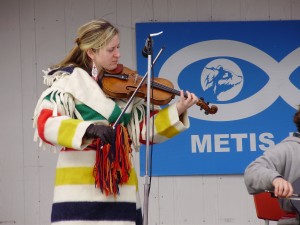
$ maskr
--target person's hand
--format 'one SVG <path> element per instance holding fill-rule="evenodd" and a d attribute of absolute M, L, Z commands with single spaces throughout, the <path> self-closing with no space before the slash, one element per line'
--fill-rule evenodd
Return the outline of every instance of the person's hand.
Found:
<path fill-rule="evenodd" d="M 274 187 L 274 195 L 277 197 L 282 198 L 286 198 L 290 197 L 293 193 L 293 188 L 291 184 L 291 183 L 280 177 L 276 177 L 272 182 L 272 183 Z"/>
<path fill-rule="evenodd" d="M 113 142 L 115 139 L 115 131 L 111 126 L 101 125 L 97 125 L 91 124 L 87 129 L 85 135 L 83 135 L 87 138 L 100 138 L 101 141 L 103 145 L 108 144 L 113 144 Z"/>
<path fill-rule="evenodd" d="M 186 97 L 185 97 L 183 92 L 181 89 L 180 93 L 180 97 L 178 101 L 176 107 L 177 105 L 178 114 L 179 116 L 185 111 L 192 106 L 197 103 L 198 99 L 198 97 L 193 93 L 189 93 L 191 92 L 186 91 Z"/>

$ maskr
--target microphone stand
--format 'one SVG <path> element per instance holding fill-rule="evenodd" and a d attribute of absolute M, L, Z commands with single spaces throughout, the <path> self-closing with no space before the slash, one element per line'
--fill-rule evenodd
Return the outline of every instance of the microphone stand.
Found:
<path fill-rule="evenodd" d="M 150 145 L 149 139 L 150 125 L 149 127 L 150 119 L 150 86 L 152 74 L 151 72 L 152 58 L 152 52 L 153 54 L 152 47 L 152 39 L 150 35 L 149 34 L 148 42 L 145 47 L 147 47 L 148 63 L 148 67 L 147 72 L 148 70 L 147 85 L 147 107 L 146 116 L 147 114 L 146 121 L 146 154 L 145 167 L 144 186 L 144 190 L 143 219 L 143 225 L 147 225 L 148 223 L 148 210 L 149 200 L 150 182 L 150 178 L 148 170 L 149 169 L 148 160 L 150 153 L 149 147 Z"/>
<path fill-rule="evenodd" d="M 116 126 L 119 122 L 126 110 L 129 106 L 137 92 L 143 84 L 146 78 L 147 78 L 147 95 L 146 128 L 146 155 L 145 172 L 144 195 L 143 225 L 148 225 L 148 206 L 149 198 L 150 182 L 150 178 L 148 170 L 149 166 L 148 164 L 150 152 L 149 150 L 150 142 L 149 138 L 150 130 L 150 101 L 151 97 L 150 93 L 151 85 L 151 72 L 152 66 L 153 66 L 160 55 L 164 48 L 162 48 L 159 52 L 157 56 L 152 63 L 152 36 L 156 36 L 162 34 L 162 30 L 161 32 L 153 34 L 150 34 L 148 38 L 144 49 L 143 50 L 143 55 L 147 54 L 148 60 L 148 67 L 147 72 L 130 98 L 125 106 L 125 107 L 121 113 L 112 127 L 113 127 L 114 130 Z"/>
<path fill-rule="evenodd" d="M 146 158 L 145 163 L 144 190 L 143 219 L 143 225 L 148 225 L 148 208 L 149 198 L 150 184 L 149 167 L 150 149 L 149 151 L 150 142 L 149 138 L 150 130 L 150 101 L 151 97 L 150 93 L 151 85 L 151 81 L 152 73 L 151 75 L 152 63 L 152 57 L 153 51 L 152 47 L 153 42 L 152 40 L 152 36 L 156 36 L 161 34 L 163 32 L 161 32 L 154 34 L 150 34 L 147 40 L 147 42 L 143 51 L 143 54 L 147 54 L 148 56 L 148 66 L 147 87 L 147 110 L 146 115 L 147 113 L 146 122 Z"/>

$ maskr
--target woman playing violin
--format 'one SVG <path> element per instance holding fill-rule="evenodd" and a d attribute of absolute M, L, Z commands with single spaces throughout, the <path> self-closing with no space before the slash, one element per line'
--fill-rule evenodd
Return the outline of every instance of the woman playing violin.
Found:
<path fill-rule="evenodd" d="M 132 150 L 138 150 L 140 143 L 145 143 L 146 133 L 145 125 L 146 111 L 145 100 L 136 96 L 125 112 L 118 126 L 112 126 L 126 105 L 127 99 L 119 99 L 111 97 L 101 89 L 101 81 L 105 71 L 113 71 L 118 68 L 120 56 L 119 30 L 106 20 L 94 20 L 85 24 L 78 29 L 78 36 L 74 47 L 71 51 L 61 62 L 44 72 L 44 82 L 48 87 L 42 94 L 37 103 L 34 114 L 35 140 L 40 140 L 40 147 L 58 149 L 59 153 L 57 165 L 51 219 L 51 224 L 97 224 L 101 222 L 105 224 L 132 224 L 142 224 L 141 206 L 139 201 L 137 179 L 134 167 Z M 190 126 L 186 110 L 198 102 L 198 98 L 192 93 L 187 92 L 184 97 L 182 90 L 178 101 L 162 109 L 155 105 L 151 111 L 151 123 L 154 127 L 149 135 L 152 143 L 161 143 L 186 130 Z"/>

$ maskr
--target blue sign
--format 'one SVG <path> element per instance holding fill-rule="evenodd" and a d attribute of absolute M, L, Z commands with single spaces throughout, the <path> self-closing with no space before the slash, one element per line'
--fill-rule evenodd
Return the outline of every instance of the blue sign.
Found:
<path fill-rule="evenodd" d="M 178 175 L 233 174 L 242 174 L 249 163 L 264 152 L 279 142 L 296 129 L 293 123 L 293 116 L 300 102 L 300 21 L 266 21 L 262 22 L 187 22 L 165 23 L 136 23 L 137 68 L 141 76 L 147 72 L 148 60 L 142 54 L 146 39 L 151 34 L 156 34 L 162 31 L 161 35 L 153 36 L 153 60 L 161 49 L 164 49 L 153 66 L 153 76 L 169 79 L 177 90 L 187 90 L 194 93 L 199 97 L 203 97 L 205 101 L 218 107 L 218 113 L 207 115 L 196 106 L 189 109 L 190 129 L 163 143 L 155 145 L 151 148 L 151 176 Z M 145 148 L 143 147 L 140 154 L 141 162 L 141 175 L 145 175 Z"/>

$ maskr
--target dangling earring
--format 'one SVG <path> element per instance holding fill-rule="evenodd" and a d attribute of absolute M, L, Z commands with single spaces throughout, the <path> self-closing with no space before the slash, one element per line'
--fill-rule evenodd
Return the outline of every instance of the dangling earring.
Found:
<path fill-rule="evenodd" d="M 92 77 L 93 75 L 94 80 L 97 80 L 98 74 L 98 70 L 93 60 L 92 73 Z"/>

